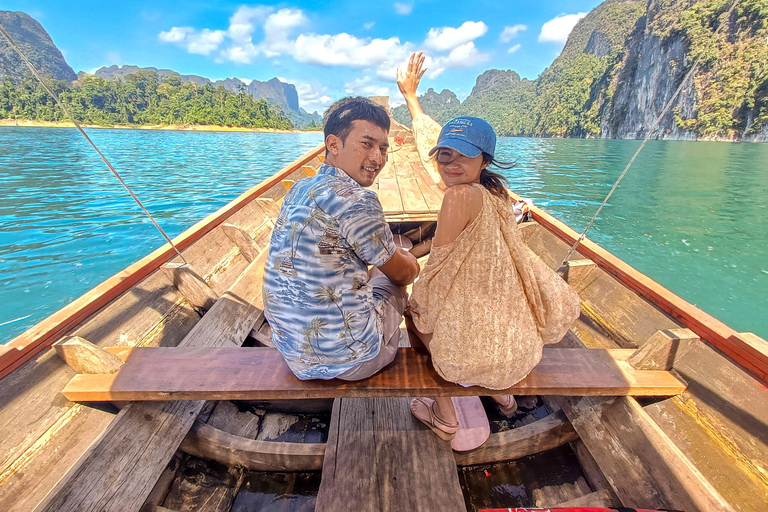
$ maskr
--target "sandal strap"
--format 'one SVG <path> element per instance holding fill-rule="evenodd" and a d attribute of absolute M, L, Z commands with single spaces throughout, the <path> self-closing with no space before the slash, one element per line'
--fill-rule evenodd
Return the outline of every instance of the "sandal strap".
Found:
<path fill-rule="evenodd" d="M 436 403 L 433 401 L 429 407 L 430 415 L 430 419 L 433 425 L 445 427 L 443 430 L 447 429 L 450 431 L 454 430 L 458 430 L 459 424 L 458 422 L 452 424 L 448 423 L 438 416 L 435 412 L 434 407 Z M 447 433 L 452 433 L 451 431 Z"/>

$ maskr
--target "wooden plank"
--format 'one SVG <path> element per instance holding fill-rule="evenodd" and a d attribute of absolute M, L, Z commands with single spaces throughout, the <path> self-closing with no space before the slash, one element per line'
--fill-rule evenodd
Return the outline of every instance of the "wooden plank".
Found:
<path fill-rule="evenodd" d="M 414 178 L 405 177 L 399 176 L 397 181 L 398 183 L 404 211 L 415 212 L 421 211 L 426 212 L 430 212 L 430 209 L 419 187 L 418 181 Z"/>
<path fill-rule="evenodd" d="M 682 395 L 646 406 L 645 410 L 723 496 L 740 511 L 768 511 L 768 406 L 768 389 L 733 361 L 724 360 L 722 354 L 705 342 L 696 345 L 683 357 L 675 362 L 675 372 L 688 382 L 688 389 Z"/>
<path fill-rule="evenodd" d="M 38 509 L 43 511 L 100 509 L 104 511 L 135 510 L 142 505 L 162 472 L 184 438 L 205 404 L 202 400 L 191 402 L 132 403 L 124 407 L 98 440 L 56 486 Z M 251 263 L 231 289 L 223 294 L 203 318 L 179 344 L 182 349 L 203 346 L 240 345 L 262 312 L 259 307 L 265 255 Z"/>
<path fill-rule="evenodd" d="M 186 462 L 187 456 L 182 453 L 177 452 L 161 475 L 154 487 L 142 506 L 139 512 L 158 512 L 157 508 L 165 499 L 168 494 L 170 487 L 175 480 L 180 467 L 182 465 L 182 461 Z"/>
<path fill-rule="evenodd" d="M 395 364 L 372 378 L 352 383 L 319 380 L 301 381 L 292 374 L 279 353 L 274 349 L 262 347 L 235 348 L 231 347 L 196 347 L 183 350 L 172 348 L 122 348 L 115 351 L 126 363 L 118 374 L 76 375 L 63 391 L 65 397 L 74 401 L 176 400 L 255 400 L 259 399 L 397 396 L 476 396 L 483 388 L 461 386 L 442 380 L 428 363 L 428 357 L 411 349 L 401 349 Z M 634 370 L 626 361 L 633 350 L 545 348 L 542 360 L 524 380 L 505 391 L 495 391 L 494 394 L 598 395 L 672 396 L 682 392 L 686 386 L 667 371 Z"/>
<path fill-rule="evenodd" d="M 326 448 L 326 443 L 303 443 L 257 440 L 235 435 L 198 421 L 193 426 L 181 445 L 181 449 L 188 454 L 216 461 L 229 466 L 235 466 L 255 471 L 317 471 L 321 469 Z"/>
<path fill-rule="evenodd" d="M 700 473 L 687 457 L 670 440 L 634 399 L 626 397 L 559 397 L 558 401 L 579 436 L 587 447 L 623 504 L 647 509 L 670 508 L 689 511 L 729 511 L 734 510 Z"/>
<path fill-rule="evenodd" d="M 106 280 L 82 296 L 12 340 L 6 345 L 18 349 L 17 358 L 10 361 L 6 360 L 0 370 L 0 379 L 51 344 L 68 331 L 147 276 L 177 254 L 169 244 L 165 244 L 145 257 Z M 194 225 L 172 241 L 181 251 L 213 229 L 253 200 L 266 192 L 284 177 L 316 157 L 324 148 L 324 144 L 317 147 L 287 166 L 275 175 L 252 188 L 223 207 Z"/>
<path fill-rule="evenodd" d="M 335 400 L 321 483 L 315 507 L 315 511 L 390 511 L 423 510 L 466 511 L 450 444 L 440 439 L 430 430 L 412 417 L 409 408 L 409 400 L 401 398 L 342 399 Z"/>
<path fill-rule="evenodd" d="M 393 177 L 392 179 L 379 177 L 379 188 L 378 192 L 380 201 L 384 210 L 385 214 L 398 213 L 403 212 L 403 206 L 398 187 L 397 182 Z"/>
<path fill-rule="evenodd" d="M 100 435 L 114 418 L 114 414 L 56 398 L 56 391 L 62 388 L 74 373 L 52 350 L 37 355 L 1 382 L 0 389 L 0 433 L 0 453 L 4 454 L 0 467 L 0 501 L 8 512 L 24 512 L 33 510 Z M 166 315 L 159 315 L 158 323 L 138 326 L 137 331 L 126 329 L 127 343 L 177 345 L 199 320 L 200 316 L 187 306 L 171 309 Z M 108 331 L 109 337 L 102 334 L 104 341 L 119 342 L 121 333 Z M 143 316 L 154 314 L 153 310 L 143 312 Z M 137 321 L 141 324 L 142 314 L 137 314 Z M 153 306 L 151 301 L 146 307 Z"/>
<path fill-rule="evenodd" d="M 585 238 L 579 245 L 579 253 L 591 259 L 598 265 L 630 288 L 655 304 L 700 336 L 714 345 L 738 362 L 756 370 L 756 375 L 768 384 L 768 354 L 756 354 L 749 343 L 739 338 L 738 332 L 691 304 L 624 262 L 597 244 Z M 551 232 L 568 244 L 572 244 L 578 239 L 579 234 L 562 222 L 535 206 L 530 209 L 534 219 Z M 521 199 L 518 195 L 512 193 L 513 199 Z"/>
<path fill-rule="evenodd" d="M 418 185 L 427 204 L 431 211 L 435 212 L 439 212 L 441 206 L 444 193 L 434 183 L 431 176 L 423 168 L 420 164 L 409 163 L 414 171 L 416 175 Z"/>
<path fill-rule="evenodd" d="M 529 424 L 502 432 L 492 434 L 482 446 L 470 452 L 462 453 L 455 452 L 454 454 L 457 465 L 462 466 L 484 464 L 517 459 L 551 449 L 579 438 L 567 420 L 564 413 L 560 411 Z"/>

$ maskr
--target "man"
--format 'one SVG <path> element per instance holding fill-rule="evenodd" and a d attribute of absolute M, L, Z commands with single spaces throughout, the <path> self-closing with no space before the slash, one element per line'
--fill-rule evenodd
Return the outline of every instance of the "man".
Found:
<path fill-rule="evenodd" d="M 273 341 L 296 376 L 301 379 L 330 379 L 359 380 L 369 377 L 390 363 L 395 357 L 400 333 L 399 326 L 408 300 L 404 286 L 414 281 L 420 271 L 415 257 L 405 250 L 396 247 L 377 194 L 365 188 L 371 185 L 387 161 L 389 118 L 386 110 L 363 97 L 341 99 L 327 110 L 324 121 L 326 160 L 315 176 L 297 182 L 286 195 L 273 232 L 264 275 L 264 301 L 266 317 L 273 329 Z M 368 264 L 376 268 L 373 272 L 369 279 Z"/>

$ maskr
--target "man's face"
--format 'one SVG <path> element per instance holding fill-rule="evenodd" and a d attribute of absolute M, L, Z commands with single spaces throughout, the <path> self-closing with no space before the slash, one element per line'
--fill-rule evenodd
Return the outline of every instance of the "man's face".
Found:
<path fill-rule="evenodd" d="M 345 142 L 335 135 L 329 135 L 325 142 L 328 152 L 327 163 L 341 169 L 364 188 L 372 185 L 375 179 L 387 161 L 388 142 L 387 133 L 384 129 L 369 121 L 361 120 L 354 120 L 351 126 L 351 130 L 347 136 Z"/>

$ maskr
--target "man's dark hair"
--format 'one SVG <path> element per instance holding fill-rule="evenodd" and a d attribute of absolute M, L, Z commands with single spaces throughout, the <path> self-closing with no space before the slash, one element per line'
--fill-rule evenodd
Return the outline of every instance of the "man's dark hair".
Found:
<path fill-rule="evenodd" d="M 330 106 L 325 113 L 323 117 L 324 137 L 326 138 L 331 134 L 337 135 L 345 144 L 348 135 L 351 130 L 353 121 L 360 120 L 369 121 L 383 129 L 388 133 L 390 129 L 390 119 L 386 110 L 381 106 L 364 97 L 348 97 L 339 100 Z"/>

